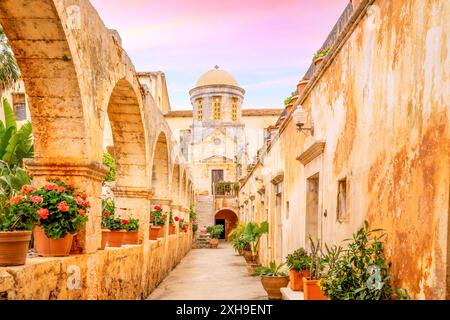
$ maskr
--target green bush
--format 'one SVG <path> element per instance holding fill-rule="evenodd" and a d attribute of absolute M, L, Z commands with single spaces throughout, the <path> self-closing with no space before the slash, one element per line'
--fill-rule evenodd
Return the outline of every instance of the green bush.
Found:
<path fill-rule="evenodd" d="M 254 274 L 257 275 L 261 276 L 280 277 L 284 277 L 288 276 L 289 271 L 285 264 L 279 264 L 277 265 L 275 261 L 271 261 L 268 266 L 264 266 L 255 268 L 255 270 Z"/>
<path fill-rule="evenodd" d="M 116 165 L 115 160 L 112 156 L 111 154 L 110 154 L 106 151 L 104 151 L 103 154 L 103 164 L 109 168 L 109 172 L 108 173 L 105 177 L 104 181 L 114 181 L 115 179 L 116 169 Z"/>
<path fill-rule="evenodd" d="M 214 239 L 218 239 L 222 233 L 224 229 L 224 226 L 222 225 L 216 225 L 214 226 L 208 226 L 206 230 L 210 235 L 210 237 Z"/>
<path fill-rule="evenodd" d="M 304 270 L 309 270 L 311 263 L 311 259 L 308 254 L 306 250 L 303 248 L 299 248 L 292 253 L 286 256 L 286 264 L 289 268 L 291 270 L 303 271 Z"/>

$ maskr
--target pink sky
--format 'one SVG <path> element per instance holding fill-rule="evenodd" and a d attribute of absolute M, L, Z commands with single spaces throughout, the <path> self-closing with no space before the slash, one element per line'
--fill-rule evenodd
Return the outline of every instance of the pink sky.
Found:
<path fill-rule="evenodd" d="M 108 27 L 118 30 L 122 38 L 124 48 L 131 57 L 138 71 L 162 71 L 166 73 L 170 98 L 173 109 L 190 109 L 188 93 L 200 75 L 217 64 L 234 75 L 239 83 L 247 92 L 243 108 L 273 107 L 282 105 L 282 101 L 294 90 L 297 82 L 310 65 L 312 56 L 321 45 L 350 0 L 186 0 L 90 0 Z"/>

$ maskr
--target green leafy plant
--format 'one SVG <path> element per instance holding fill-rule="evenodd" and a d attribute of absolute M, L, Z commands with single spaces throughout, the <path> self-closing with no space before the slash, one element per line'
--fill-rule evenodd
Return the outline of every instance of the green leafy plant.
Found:
<path fill-rule="evenodd" d="M 314 61 L 318 59 L 319 58 L 326 56 L 329 53 L 330 49 L 331 48 L 326 48 L 324 49 L 318 50 L 314 55 L 312 60 Z"/>
<path fill-rule="evenodd" d="M 137 231 L 139 228 L 139 219 L 138 219 L 131 217 L 127 219 L 122 219 L 122 223 L 124 226 L 124 230 L 131 232 L 132 231 Z"/>
<path fill-rule="evenodd" d="M 276 264 L 276 262 L 275 261 L 271 261 L 268 266 L 264 266 L 255 268 L 255 270 L 254 274 L 256 275 L 270 277 L 284 277 L 288 276 L 289 272 L 289 270 L 285 264 Z"/>
<path fill-rule="evenodd" d="M 394 290 L 391 284 L 391 276 L 389 272 L 390 265 L 386 261 L 383 251 L 383 244 L 382 239 L 386 234 L 380 233 L 383 229 L 376 229 L 370 230 L 368 222 L 365 221 L 364 226 L 354 233 L 351 239 L 346 239 L 347 246 L 337 255 L 338 249 L 334 249 L 328 250 L 326 261 L 327 269 L 323 275 L 319 285 L 324 292 L 326 296 L 334 300 L 383 300 L 396 298 L 401 299 L 408 298 L 406 291 L 402 289 Z"/>
<path fill-rule="evenodd" d="M 304 248 L 299 248 L 292 253 L 286 256 L 286 264 L 290 270 L 295 270 L 299 271 L 308 270 L 310 269 L 311 262 L 311 258 L 309 256 L 307 252 Z"/>
<path fill-rule="evenodd" d="M 292 97 L 290 96 L 288 97 L 284 100 L 284 104 L 285 106 L 291 103 L 292 101 Z"/>
<path fill-rule="evenodd" d="M 31 123 L 27 122 L 18 129 L 14 112 L 6 99 L 3 99 L 3 109 L 6 122 L 0 121 L 0 159 L 7 163 L 10 167 L 17 166 L 23 167 L 23 158 L 32 158 L 34 155 L 34 149 L 32 141 L 32 130 Z"/>
<path fill-rule="evenodd" d="M 114 181 L 115 179 L 116 169 L 116 165 L 115 160 L 111 154 L 110 154 L 106 151 L 104 151 L 103 154 L 103 161 L 102 159 L 103 164 L 109 168 L 109 171 L 107 175 L 105 176 L 104 181 Z"/>
<path fill-rule="evenodd" d="M 21 194 L 10 199 L 11 206 L 9 216 L 12 217 L 17 217 L 22 215 L 31 217 L 34 214 L 38 223 L 44 230 L 47 237 L 55 239 L 62 238 L 68 233 L 75 235 L 85 224 L 88 218 L 86 214 L 90 204 L 87 200 L 87 193 L 81 192 L 71 184 L 67 184 L 59 179 L 48 179 L 50 183 L 38 189 L 30 185 L 25 185 L 22 189 Z M 10 225 L 6 225 L 7 229 L 13 227 Z M 15 220 L 7 219 L 10 222 Z"/>
<path fill-rule="evenodd" d="M 164 226 L 166 223 L 167 218 L 167 214 L 163 212 L 161 207 L 157 205 L 155 205 L 153 209 L 150 213 L 150 223 L 155 226 Z"/>
<path fill-rule="evenodd" d="M 11 88 L 20 78 L 20 73 L 19 68 L 16 61 L 10 45 L 7 39 L 2 27 L 0 25 L 0 97 L 3 90 Z"/>
<path fill-rule="evenodd" d="M 24 185 L 31 184 L 31 181 L 27 174 L 25 170 L 17 166 L 10 166 L 5 162 L 0 160 L 0 224 L 2 219 L 6 218 L 6 214 L 9 212 L 10 204 L 9 199 L 19 194 L 21 190 Z"/>
<path fill-rule="evenodd" d="M 206 230 L 210 235 L 210 238 L 215 239 L 221 238 L 220 237 L 224 229 L 224 226 L 222 225 L 215 225 L 213 226 L 208 226 Z"/>
<path fill-rule="evenodd" d="M 249 242 L 251 245 L 252 252 L 254 256 L 256 256 L 258 252 L 259 244 L 260 239 L 262 235 L 268 232 L 268 222 L 264 220 L 261 224 L 250 222 L 246 224 L 243 234 L 243 239 Z"/>
<path fill-rule="evenodd" d="M 235 239 L 232 241 L 232 245 L 235 250 L 239 252 L 240 250 L 245 251 L 250 250 L 250 243 L 246 240 L 242 238 L 244 237 L 240 237 L 240 238 Z"/>

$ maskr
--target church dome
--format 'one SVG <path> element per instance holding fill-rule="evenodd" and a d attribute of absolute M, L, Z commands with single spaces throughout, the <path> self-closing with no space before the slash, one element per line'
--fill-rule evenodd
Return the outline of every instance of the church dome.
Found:
<path fill-rule="evenodd" d="M 227 85 L 238 86 L 238 84 L 236 80 L 231 74 L 226 71 L 222 70 L 220 70 L 218 66 L 215 66 L 214 69 L 208 71 L 201 76 L 198 80 L 196 84 L 196 87 L 211 85 Z"/>

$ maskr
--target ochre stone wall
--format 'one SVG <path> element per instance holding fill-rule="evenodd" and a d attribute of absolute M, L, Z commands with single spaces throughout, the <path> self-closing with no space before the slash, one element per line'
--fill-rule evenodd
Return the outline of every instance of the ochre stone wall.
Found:
<path fill-rule="evenodd" d="M 291 116 L 281 127 L 281 132 L 243 186 L 239 195 L 242 206 L 253 194 L 259 211 L 256 216 L 271 223 L 269 236 L 261 242 L 262 257 L 265 262 L 276 257 L 284 257 L 297 248 L 305 245 L 309 233 L 316 232 L 319 238 L 330 244 L 338 243 L 347 238 L 368 220 L 373 228 L 383 228 L 387 234 L 385 254 L 392 265 L 394 286 L 406 288 L 413 299 L 445 299 L 449 288 L 449 198 L 450 174 L 449 170 L 450 120 L 449 104 L 450 98 L 450 2 L 445 0 L 369 1 L 361 1 L 362 11 L 357 20 L 352 21 L 353 27 L 345 31 L 346 36 L 336 43 L 299 99 L 299 103 L 310 113 L 306 128 L 313 121 L 315 130 L 313 137 L 307 132 L 299 133 Z M 319 174 L 317 229 L 312 231 L 306 219 L 307 211 L 308 178 Z M 338 180 L 347 178 L 347 220 L 337 221 Z M 275 185 L 270 181 L 280 174 L 284 179 L 282 183 L 281 207 L 278 213 L 275 207 Z M 325 142 L 325 148 L 303 163 L 296 159 L 312 146 Z M 266 189 L 261 196 L 257 191 L 261 185 Z M 279 227 L 282 231 L 282 237 L 276 232 Z"/>
<path fill-rule="evenodd" d="M 42 300 L 55 299 L 142 299 L 147 297 L 152 291 L 180 261 L 190 249 L 192 240 L 191 234 L 183 232 L 153 241 L 148 240 L 145 245 L 131 245 L 120 248 L 109 248 L 90 254 L 73 255 L 61 258 L 30 258 L 24 266 L 0 268 L 0 299 L 38 299 Z M 77 277 L 73 270 L 79 268 L 80 290 L 71 285 Z M 144 260 L 149 260 L 145 265 Z"/>

